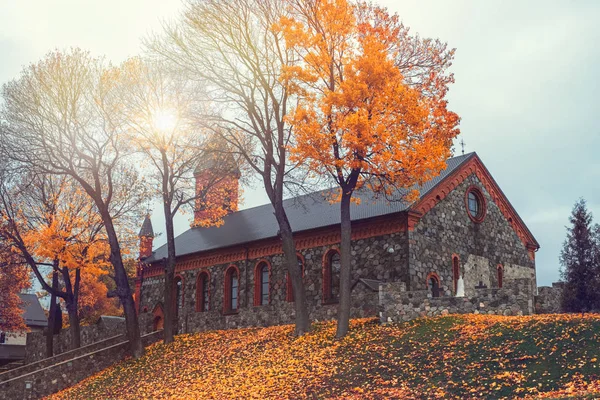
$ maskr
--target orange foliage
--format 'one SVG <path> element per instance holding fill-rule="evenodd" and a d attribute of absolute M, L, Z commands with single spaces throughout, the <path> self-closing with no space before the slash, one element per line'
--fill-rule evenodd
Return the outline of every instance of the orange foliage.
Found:
<path fill-rule="evenodd" d="M 15 331 L 27 329 L 24 323 L 22 316 L 23 310 L 21 306 L 21 301 L 18 295 L 22 290 L 30 287 L 29 277 L 25 266 L 18 262 L 16 255 L 12 253 L 11 249 L 6 246 L 0 246 L 0 331 Z"/>
<path fill-rule="evenodd" d="M 288 47 L 295 50 L 300 60 L 298 64 L 284 69 L 280 79 L 299 96 L 299 104 L 288 120 L 294 127 L 296 141 L 290 148 L 294 161 L 304 161 L 313 172 L 329 174 L 345 191 L 350 192 L 366 184 L 373 189 L 391 194 L 395 188 L 407 188 L 430 179 L 445 168 L 445 160 L 449 157 L 452 139 L 458 134 L 458 116 L 447 109 L 445 96 L 452 77 L 445 74 L 453 53 L 437 42 L 408 36 L 408 29 L 384 9 L 365 4 L 355 4 L 344 0 L 296 1 L 296 19 L 286 18 L 273 28 L 284 35 Z M 413 65 L 405 60 L 409 55 L 415 61 L 424 59 L 429 62 Z M 423 64 L 431 67 L 423 69 Z"/>
<path fill-rule="evenodd" d="M 66 181 L 62 181 L 60 189 L 55 191 L 46 201 L 51 207 L 39 207 L 37 211 L 41 214 L 35 217 L 38 223 L 29 225 L 29 229 L 22 235 L 25 244 L 33 256 L 40 260 L 58 260 L 58 266 L 61 270 L 67 267 L 72 285 L 75 281 L 75 270 L 80 269 L 81 279 L 78 298 L 78 309 L 79 315 L 83 322 L 94 322 L 99 315 L 118 313 L 116 301 L 106 297 L 108 289 L 101 278 L 107 275 L 111 265 L 108 258 L 110 250 L 103 228 L 102 222 L 93 205 L 85 194 L 80 191 L 69 186 Z"/>

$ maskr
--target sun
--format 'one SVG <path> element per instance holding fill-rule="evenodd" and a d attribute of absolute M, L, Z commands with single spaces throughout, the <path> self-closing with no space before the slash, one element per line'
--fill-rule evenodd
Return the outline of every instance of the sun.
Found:
<path fill-rule="evenodd" d="M 175 110 L 169 109 L 158 109 L 153 113 L 152 118 L 152 123 L 154 128 L 160 132 L 169 132 L 174 130 L 177 124 L 177 114 Z"/>

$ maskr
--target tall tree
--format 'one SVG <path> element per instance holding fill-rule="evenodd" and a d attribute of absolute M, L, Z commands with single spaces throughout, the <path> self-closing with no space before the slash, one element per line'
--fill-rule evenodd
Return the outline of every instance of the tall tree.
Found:
<path fill-rule="evenodd" d="M 89 196 L 102 220 L 110 248 L 110 258 L 117 288 L 114 293 L 123 305 L 130 348 L 134 357 L 140 357 L 144 352 L 140 337 L 140 331 L 132 294 L 123 262 L 120 239 L 115 223 L 115 218 L 130 215 L 138 210 L 140 197 L 145 189 L 133 165 L 130 146 L 123 134 L 125 129 L 119 110 L 121 106 L 116 85 L 119 70 L 77 48 L 65 52 L 55 51 L 48 54 L 43 60 L 24 69 L 19 79 L 4 85 L 2 93 L 4 101 L 0 119 L 4 120 L 0 134 L 0 151 L 13 162 L 17 168 L 24 166 L 42 174 L 69 176 Z"/>
<path fill-rule="evenodd" d="M 284 0 L 188 0 L 185 12 L 177 25 L 166 28 L 163 37 L 154 37 L 146 43 L 151 53 L 169 61 L 173 67 L 189 79 L 202 85 L 206 102 L 213 105 L 209 112 L 201 111 L 196 112 L 196 120 L 226 140 L 236 155 L 242 157 L 252 171 L 260 177 L 278 222 L 284 257 L 293 288 L 295 303 L 296 334 L 300 335 L 311 330 L 301 269 L 298 264 L 293 233 L 283 202 L 286 185 L 299 183 L 290 177 L 296 166 L 289 162 L 287 146 L 292 139 L 292 130 L 285 120 L 291 101 L 288 89 L 280 79 L 282 66 L 294 64 L 293 53 L 285 48 L 281 33 L 273 30 L 272 26 L 288 13 L 288 3 Z"/>
<path fill-rule="evenodd" d="M 49 337 L 54 331 L 55 301 L 56 297 L 63 299 L 68 311 L 71 334 L 71 348 L 80 347 L 80 290 L 83 274 L 86 288 L 94 281 L 98 283 L 99 277 L 107 273 L 109 250 L 103 230 L 103 224 L 89 198 L 83 193 L 70 180 L 63 176 L 34 175 L 26 173 L 3 176 L 0 185 L 0 237 L 9 243 L 22 261 L 30 267 L 42 287 L 51 295 Z M 50 266 L 50 283 L 46 282 L 41 266 Z M 51 339 L 48 339 L 47 355 L 53 355 Z M 88 291 L 84 292 L 84 300 L 87 301 Z"/>
<path fill-rule="evenodd" d="M 563 311 L 570 312 L 584 312 L 598 309 L 598 286 L 599 280 L 598 269 L 599 249 L 596 235 L 592 229 L 592 214 L 588 211 L 585 199 L 580 199 L 575 205 L 569 220 L 571 225 L 567 230 L 567 236 L 560 257 L 562 278 L 565 283 L 562 295 L 561 303 Z M 600 231 L 596 226 L 596 232 Z"/>
<path fill-rule="evenodd" d="M 351 221 L 350 208 L 354 192 L 364 186 L 391 197 L 401 189 L 406 189 L 430 179 L 445 168 L 445 160 L 450 156 L 452 139 L 458 134 L 458 116 L 447 110 L 446 94 L 453 77 L 446 72 L 454 53 L 442 43 L 408 35 L 408 29 L 401 24 L 397 16 L 389 15 L 386 10 L 369 4 L 338 0 L 293 1 L 295 11 L 292 17 L 282 18 L 276 29 L 285 35 L 287 48 L 293 50 L 300 60 L 297 65 L 283 66 L 283 78 L 298 96 L 298 104 L 289 118 L 295 130 L 296 140 L 291 146 L 294 161 L 305 162 L 309 170 L 329 177 L 338 186 L 341 217 L 341 264 L 337 337 L 342 337 L 348 332 L 350 311 L 351 263 Z M 410 200 L 417 196 L 417 192 L 409 190 L 404 198 Z"/>
<path fill-rule="evenodd" d="M 121 77 L 124 118 L 130 128 L 130 138 L 149 165 L 149 175 L 157 187 L 162 201 L 166 227 L 167 253 L 164 281 L 164 343 L 173 342 L 176 304 L 174 300 L 176 255 L 174 227 L 174 218 L 182 207 L 202 204 L 206 218 L 196 222 L 204 226 L 219 225 L 229 210 L 236 211 L 238 201 L 232 194 L 238 194 L 237 187 L 229 187 L 228 176 L 238 170 L 238 163 L 231 157 L 227 157 L 225 151 L 214 146 L 205 133 L 191 118 L 195 103 L 189 83 L 176 75 L 169 73 L 165 65 L 137 58 L 128 61 L 122 65 Z M 208 158 L 215 159 L 212 164 L 219 169 L 199 185 L 194 181 L 194 172 L 200 162 L 206 162 Z M 215 196 L 214 190 L 220 191 Z"/>

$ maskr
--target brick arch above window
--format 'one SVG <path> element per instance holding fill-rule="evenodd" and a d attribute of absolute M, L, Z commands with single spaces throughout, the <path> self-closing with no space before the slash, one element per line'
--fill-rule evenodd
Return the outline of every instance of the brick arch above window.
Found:
<path fill-rule="evenodd" d="M 164 325 L 164 314 L 163 307 L 162 303 L 158 302 L 155 306 L 152 313 L 153 315 L 153 331 L 162 330 Z"/>
<path fill-rule="evenodd" d="M 340 252 L 338 248 L 331 248 L 323 255 L 323 303 L 327 304 L 330 303 L 337 303 L 339 299 L 341 256 Z"/>
<path fill-rule="evenodd" d="M 481 223 L 485 218 L 487 211 L 487 202 L 485 197 L 482 191 L 478 186 L 473 184 L 469 186 L 465 192 L 465 205 L 467 214 L 472 221 L 476 223 Z"/>
<path fill-rule="evenodd" d="M 497 272 L 498 288 L 502 288 L 503 287 L 504 273 L 504 267 L 502 264 L 498 264 L 497 267 Z"/>
<path fill-rule="evenodd" d="M 254 306 L 268 305 L 270 303 L 271 279 L 271 263 L 267 260 L 263 259 L 258 261 L 255 265 L 254 272 Z"/>
<path fill-rule="evenodd" d="M 438 274 L 434 272 L 430 272 L 427 276 L 426 281 L 426 288 L 431 291 L 432 297 L 440 297 L 441 289 L 441 281 Z M 433 285 L 429 284 L 433 282 Z"/>
<path fill-rule="evenodd" d="M 454 253 L 452 256 L 452 269 L 453 283 L 454 291 L 456 294 L 458 285 L 458 281 L 460 277 L 460 257 L 458 254 Z"/>
<path fill-rule="evenodd" d="M 208 270 L 203 270 L 198 273 L 196 280 L 196 305 L 195 310 L 198 312 L 204 312 L 210 310 L 210 274 Z"/>
<path fill-rule="evenodd" d="M 236 265 L 232 264 L 226 268 L 224 275 L 224 290 L 223 313 L 226 314 L 236 313 L 239 309 L 239 280 L 240 276 L 239 269 Z"/>

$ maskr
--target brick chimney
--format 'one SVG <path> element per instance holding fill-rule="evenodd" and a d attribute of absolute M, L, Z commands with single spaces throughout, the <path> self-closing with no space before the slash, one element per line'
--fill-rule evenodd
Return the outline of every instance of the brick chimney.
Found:
<path fill-rule="evenodd" d="M 153 242 L 154 236 L 153 227 L 150 219 L 150 215 L 147 213 L 138 236 L 140 240 L 139 249 L 139 259 L 141 260 L 146 258 L 152 255 Z"/>
<path fill-rule="evenodd" d="M 199 226 L 201 222 L 209 219 L 214 218 L 215 212 L 219 214 L 225 213 L 225 215 L 238 210 L 239 187 L 240 171 L 235 165 L 233 157 L 228 155 L 220 155 L 203 161 L 199 164 L 194 172 L 196 183 L 196 199 L 194 211 L 194 221 L 192 226 Z"/>

